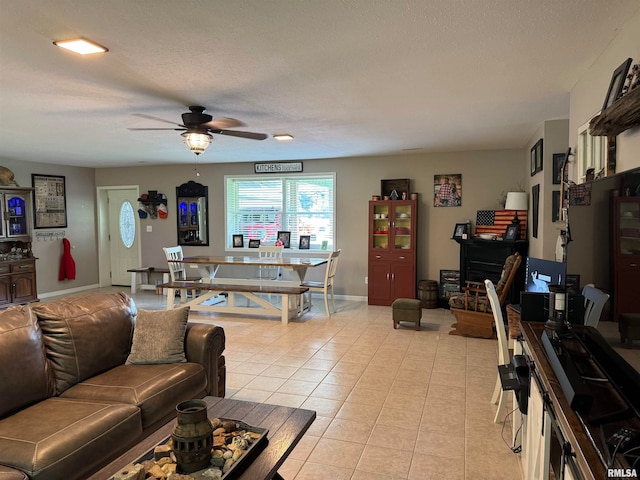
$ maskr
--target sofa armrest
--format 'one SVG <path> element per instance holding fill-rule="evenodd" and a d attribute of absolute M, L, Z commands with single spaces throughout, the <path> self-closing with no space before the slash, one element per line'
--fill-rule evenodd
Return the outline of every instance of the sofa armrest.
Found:
<path fill-rule="evenodd" d="M 225 348 L 225 334 L 223 328 L 216 325 L 187 322 L 187 332 L 185 338 L 185 353 L 187 361 L 201 364 L 205 369 L 207 380 L 207 395 L 224 397 L 225 393 L 226 374 L 225 357 L 222 355 Z"/>
<path fill-rule="evenodd" d="M 29 480 L 29 477 L 23 472 L 19 470 L 4 465 L 0 465 L 0 480 Z"/>

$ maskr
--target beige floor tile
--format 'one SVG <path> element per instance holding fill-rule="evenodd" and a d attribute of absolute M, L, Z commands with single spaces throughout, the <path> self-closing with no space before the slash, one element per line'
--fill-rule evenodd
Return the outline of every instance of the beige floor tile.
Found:
<path fill-rule="evenodd" d="M 368 362 L 363 363 L 351 362 L 346 361 L 344 357 L 333 367 L 332 372 L 351 374 L 360 376 L 366 368 Z"/>
<path fill-rule="evenodd" d="M 261 374 L 261 376 L 269 377 L 284 378 L 286 379 L 291 377 L 298 369 L 298 367 L 291 366 L 275 365 L 269 365 Z"/>
<path fill-rule="evenodd" d="M 231 398 L 238 400 L 250 401 L 259 403 L 263 403 L 272 394 L 268 391 L 260 390 L 254 390 L 246 388 L 242 388 L 235 393 Z"/>
<path fill-rule="evenodd" d="M 407 478 L 411 464 L 412 452 L 393 449 L 388 447 L 381 447 L 367 444 L 356 467 L 356 471 L 386 476 L 389 478 L 396 476 L 400 478 Z"/>
<path fill-rule="evenodd" d="M 308 397 L 308 399 L 302 404 L 301 408 L 312 410 L 315 410 L 317 415 L 329 417 L 333 418 L 342 406 L 343 402 L 341 401 L 322 398 L 314 397 Z"/>
<path fill-rule="evenodd" d="M 289 457 L 278 470 L 278 474 L 285 479 L 294 479 L 297 475 L 301 469 L 304 464 L 304 461 L 292 459 L 293 458 Z"/>
<path fill-rule="evenodd" d="M 326 375 L 328 371 L 322 370 L 303 368 L 299 368 L 291 377 L 292 379 L 308 381 L 319 382 L 318 383 L 322 381 Z"/>
<path fill-rule="evenodd" d="M 413 456 L 408 476 L 408 480 L 440 480 L 444 479 L 451 480 L 492 480 L 495 478 L 491 475 L 487 476 L 465 476 L 465 467 L 464 462 L 459 459 L 445 458 L 416 452 Z M 511 478 L 519 478 L 519 475 Z"/>
<path fill-rule="evenodd" d="M 323 384 L 327 384 L 347 386 L 351 388 L 355 385 L 360 377 L 359 374 L 346 373 L 331 371 L 325 377 L 322 382 Z"/>
<path fill-rule="evenodd" d="M 306 461 L 320 439 L 320 437 L 305 434 L 295 447 L 291 453 L 289 458 Z"/>
<path fill-rule="evenodd" d="M 377 474 L 369 472 L 362 471 L 356 470 L 350 480 L 406 480 L 406 477 L 402 476 L 391 476 L 383 474 Z"/>
<path fill-rule="evenodd" d="M 413 451 L 418 430 L 417 425 L 410 429 L 395 426 L 391 426 L 377 423 L 374 427 L 366 445 L 370 445 L 398 450 L 402 450 Z"/>
<path fill-rule="evenodd" d="M 227 389 L 233 388 L 237 389 L 242 388 L 257 377 L 255 375 L 241 374 L 233 372 L 227 372 L 226 381 L 226 385 Z"/>
<path fill-rule="evenodd" d="M 307 398 L 306 396 L 290 394 L 276 392 L 269 396 L 265 402 L 265 403 L 297 408 L 301 406 Z"/>
<path fill-rule="evenodd" d="M 387 391 L 382 391 L 373 389 L 365 388 L 356 385 L 349 395 L 346 400 L 350 402 L 365 404 L 370 405 L 376 405 L 381 407 L 384 403 L 387 397 Z"/>
<path fill-rule="evenodd" d="M 346 401 L 335 416 L 337 418 L 366 423 L 372 426 L 375 424 L 382 408 L 381 405 L 362 404 L 350 401 Z"/>
<path fill-rule="evenodd" d="M 317 416 L 307 431 L 305 435 L 308 435 L 320 437 L 322 436 L 330 424 L 333 419 L 330 417 Z"/>
<path fill-rule="evenodd" d="M 365 444 L 368 442 L 370 434 L 373 428 L 371 424 L 363 422 L 359 422 L 335 418 L 332 421 L 323 434 L 323 438 L 327 438 L 347 441 Z"/>
<path fill-rule="evenodd" d="M 318 382 L 312 382 L 301 380 L 295 380 L 289 379 L 282 384 L 277 391 L 280 393 L 284 393 L 307 396 L 318 386 Z"/>
<path fill-rule="evenodd" d="M 322 383 L 309 395 L 312 397 L 317 397 L 343 401 L 347 398 L 352 388 L 348 386 L 336 385 L 326 383 Z"/>
<path fill-rule="evenodd" d="M 415 395 L 401 391 L 394 391 L 396 390 L 390 392 L 388 396 L 385 400 L 384 407 L 401 407 L 405 409 L 417 412 L 422 412 L 425 404 L 425 397 L 420 395 Z"/>
<path fill-rule="evenodd" d="M 324 359 L 318 358 L 315 356 L 303 364 L 303 368 L 310 369 L 318 370 L 329 371 L 334 367 L 338 360 Z"/>
<path fill-rule="evenodd" d="M 391 406 L 393 407 L 384 406 L 380 412 L 377 422 L 377 424 L 404 428 L 409 432 L 413 432 L 417 431 L 421 422 L 422 415 L 422 411 L 415 411 L 403 408 L 403 406 Z"/>
<path fill-rule="evenodd" d="M 264 390 L 270 392 L 275 392 L 285 383 L 286 379 L 273 377 L 268 377 L 260 376 L 257 377 L 246 385 L 245 388 L 257 390 Z"/>
<path fill-rule="evenodd" d="M 447 432 L 443 433 L 425 430 L 419 430 L 414 450 L 421 453 L 448 458 L 456 458 L 463 459 L 465 455 L 465 439 L 464 435 L 457 435 L 452 432 Z"/>
<path fill-rule="evenodd" d="M 308 462 L 337 467 L 346 468 L 354 470 L 365 446 L 365 444 L 327 438 L 324 437 L 320 439 L 308 458 Z"/>
<path fill-rule="evenodd" d="M 234 373 L 257 375 L 261 374 L 268 366 L 268 365 L 250 362 L 242 362 L 233 369 Z"/>
<path fill-rule="evenodd" d="M 296 367 L 301 367 L 308 359 L 303 357 L 299 357 L 288 355 L 283 355 L 276 359 L 273 363 L 275 365 L 289 366 Z"/>
<path fill-rule="evenodd" d="M 334 480 L 349 480 L 353 473 L 352 469 L 340 467 L 330 466 L 323 464 L 317 464 L 307 462 L 300 470 L 294 480 L 325 480 L 329 479 Z"/>

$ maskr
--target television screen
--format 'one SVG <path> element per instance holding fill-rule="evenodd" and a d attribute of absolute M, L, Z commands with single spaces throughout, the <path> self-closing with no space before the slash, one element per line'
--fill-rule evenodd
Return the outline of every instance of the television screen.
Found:
<path fill-rule="evenodd" d="M 526 258 L 526 280 L 525 291 L 530 292 L 544 293 L 549 292 L 549 285 L 565 285 L 565 263 L 529 257 Z"/>

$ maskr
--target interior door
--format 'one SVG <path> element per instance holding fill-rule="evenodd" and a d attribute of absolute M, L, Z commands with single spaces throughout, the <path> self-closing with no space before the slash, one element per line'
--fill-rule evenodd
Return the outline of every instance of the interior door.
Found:
<path fill-rule="evenodd" d="M 134 206 L 137 206 L 137 195 L 134 189 L 108 190 L 109 237 L 111 285 L 123 286 L 130 285 L 131 274 L 126 270 L 140 267 L 139 248 L 140 235 L 138 229 L 138 224 Z"/>

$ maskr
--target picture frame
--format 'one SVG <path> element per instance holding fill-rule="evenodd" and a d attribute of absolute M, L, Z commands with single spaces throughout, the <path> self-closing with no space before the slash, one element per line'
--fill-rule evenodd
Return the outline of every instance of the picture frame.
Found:
<path fill-rule="evenodd" d="M 632 58 L 627 58 L 619 67 L 614 70 L 603 105 L 602 110 L 604 110 L 614 104 L 621 96 L 622 91 L 627 74 L 632 62 Z"/>
<path fill-rule="evenodd" d="M 434 207 L 456 207 L 461 206 L 462 198 L 462 174 L 438 174 L 434 176 Z"/>
<path fill-rule="evenodd" d="M 259 239 L 249 239 L 249 242 L 248 247 L 251 248 L 259 248 L 261 240 Z"/>
<path fill-rule="evenodd" d="M 532 187 L 532 235 L 534 238 L 538 238 L 539 212 L 540 190 L 540 184 L 537 184 Z"/>
<path fill-rule="evenodd" d="M 553 171 L 553 176 L 552 183 L 555 185 L 560 185 L 563 181 L 564 166 L 566 155 L 565 153 L 554 153 L 552 158 L 553 166 L 552 165 Z"/>
<path fill-rule="evenodd" d="M 34 189 L 34 200 L 33 204 L 34 216 L 34 229 L 53 228 L 67 228 L 66 184 L 66 180 L 64 176 L 56 175 L 32 174 L 32 185 Z"/>
<path fill-rule="evenodd" d="M 281 241 L 283 246 L 283 248 L 290 248 L 290 244 L 291 232 L 289 231 L 278 231 L 277 234 L 277 239 Z"/>
<path fill-rule="evenodd" d="M 311 236 L 309 235 L 301 235 L 299 239 L 299 249 L 301 250 L 306 249 L 310 249 L 310 240 Z"/>
<path fill-rule="evenodd" d="M 328 240 L 323 240 L 321 244 L 321 250 L 325 251 L 328 250 Z"/>
<path fill-rule="evenodd" d="M 553 191 L 552 194 L 552 222 L 556 222 L 560 220 L 560 197 L 561 199 L 560 191 Z"/>
<path fill-rule="evenodd" d="M 530 150 L 531 176 L 533 176 L 539 172 L 543 171 L 543 140 L 541 137 L 536 143 Z"/>
<path fill-rule="evenodd" d="M 244 246 L 244 236 L 241 234 L 234 234 L 233 236 L 233 240 L 232 244 L 233 248 L 243 248 Z"/>
<path fill-rule="evenodd" d="M 507 226 L 504 236 L 503 240 L 509 242 L 513 242 L 518 239 L 519 231 L 519 225 L 517 224 L 512 224 Z"/>
<path fill-rule="evenodd" d="M 580 286 L 580 274 L 567 274 L 565 277 L 565 286 L 566 290 L 570 293 L 576 294 L 576 295 L 581 293 Z"/>
<path fill-rule="evenodd" d="M 465 238 L 468 233 L 467 230 L 467 224 L 465 223 L 456 223 L 455 226 L 452 236 L 452 238 L 457 240 Z"/>

